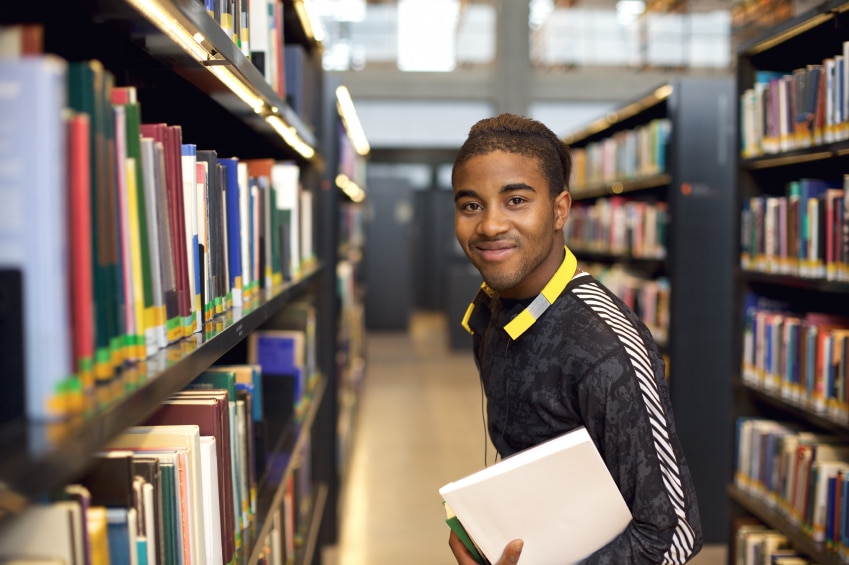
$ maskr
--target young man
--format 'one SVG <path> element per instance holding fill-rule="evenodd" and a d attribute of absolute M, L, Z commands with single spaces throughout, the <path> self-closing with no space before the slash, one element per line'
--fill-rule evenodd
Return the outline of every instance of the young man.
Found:
<path fill-rule="evenodd" d="M 474 355 L 487 401 L 488 434 L 500 457 L 505 457 L 585 425 L 632 512 L 633 520 L 624 532 L 584 562 L 594 564 L 684 564 L 701 549 L 702 541 L 698 509 L 689 469 L 678 441 L 664 374 L 664 363 L 649 331 L 629 308 L 591 276 L 581 271 L 573 254 L 565 247 L 562 230 L 570 211 L 571 197 L 567 189 L 572 163 L 567 149 L 554 133 L 539 122 L 508 114 L 475 123 L 455 160 L 452 178 L 455 207 L 455 230 L 458 241 L 485 281 L 462 322 L 473 336 Z M 475 563 L 453 532 L 448 543 L 460 565 Z M 518 540 L 507 546 L 499 564 L 516 563 L 522 546 Z"/>

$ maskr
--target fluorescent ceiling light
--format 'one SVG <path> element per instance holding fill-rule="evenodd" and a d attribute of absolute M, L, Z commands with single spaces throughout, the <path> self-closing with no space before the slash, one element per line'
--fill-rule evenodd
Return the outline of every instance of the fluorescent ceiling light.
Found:
<path fill-rule="evenodd" d="M 632 23 L 641 15 L 645 12 L 645 2 L 642 0 L 618 0 L 616 4 L 617 19 L 621 25 L 628 25 Z"/>
<path fill-rule="evenodd" d="M 367 4 L 366 0 L 315 0 L 315 4 L 319 15 L 329 20 L 340 22 L 363 22 L 366 18 Z"/>
<path fill-rule="evenodd" d="M 530 0 L 529 17 L 529 24 L 531 28 L 536 29 L 540 28 L 545 22 L 551 13 L 555 8 L 554 0 Z"/>
<path fill-rule="evenodd" d="M 403 71 L 446 72 L 453 71 L 456 65 L 456 32 L 459 15 L 459 0 L 398 0 L 398 68 Z"/>

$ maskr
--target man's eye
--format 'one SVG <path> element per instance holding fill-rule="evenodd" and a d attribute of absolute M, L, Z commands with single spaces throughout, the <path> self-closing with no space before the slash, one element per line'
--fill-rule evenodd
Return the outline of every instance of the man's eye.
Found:
<path fill-rule="evenodd" d="M 480 209 L 480 205 L 478 203 L 474 202 L 469 202 L 462 205 L 462 209 L 471 211 L 475 211 Z"/>
<path fill-rule="evenodd" d="M 525 202 L 524 198 L 517 196 L 511 198 L 509 202 L 513 205 L 517 205 L 521 204 Z"/>

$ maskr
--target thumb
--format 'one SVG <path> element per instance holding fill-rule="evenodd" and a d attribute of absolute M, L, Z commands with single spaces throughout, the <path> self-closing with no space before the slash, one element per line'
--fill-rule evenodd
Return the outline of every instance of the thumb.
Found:
<path fill-rule="evenodd" d="M 505 565 L 510 565 L 518 563 L 521 552 L 524 544 L 523 540 L 518 539 L 510 542 L 507 546 L 500 562 Z"/>

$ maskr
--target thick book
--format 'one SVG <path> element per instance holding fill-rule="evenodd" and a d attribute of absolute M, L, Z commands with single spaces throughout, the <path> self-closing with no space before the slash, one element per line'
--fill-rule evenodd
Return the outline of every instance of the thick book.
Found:
<path fill-rule="evenodd" d="M 83 552 L 82 525 L 82 510 L 76 501 L 58 501 L 52 503 L 32 504 L 22 512 L 8 518 L 0 532 L 0 562 L 14 559 L 54 559 L 66 565 L 84 565 L 85 559 Z"/>
<path fill-rule="evenodd" d="M 454 512 L 469 536 L 487 559 L 496 562 L 509 542 L 515 539 L 523 539 L 522 564 L 529 565 L 551 563 L 575 563 L 585 558 L 611 541 L 625 530 L 631 520 L 631 513 L 586 429 L 582 427 L 568 433 L 518 453 L 482 470 L 441 487 L 438 492 Z"/>
<path fill-rule="evenodd" d="M 26 416 L 34 420 L 56 420 L 68 415 L 68 392 L 76 388 L 73 373 L 70 307 L 67 293 L 56 290 L 68 280 L 68 238 L 66 192 L 66 126 L 64 120 L 66 63 L 50 56 L 0 62 L 0 73 L 4 78 L 0 120 L 5 126 L 0 134 L 0 164 L 5 172 L 0 179 L 2 206 L 0 213 L 0 302 L 0 368 L 4 383 L 1 420 L 5 422 Z"/>

